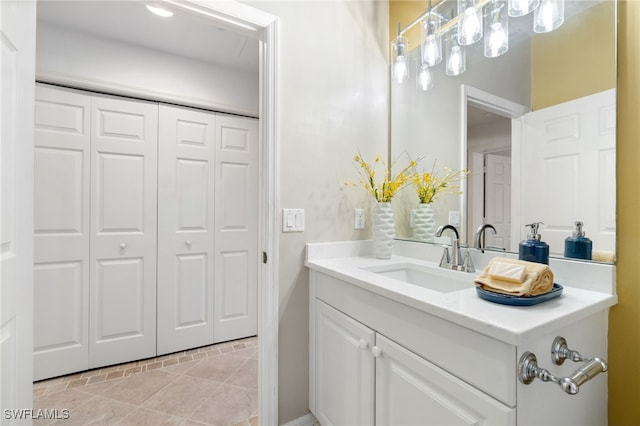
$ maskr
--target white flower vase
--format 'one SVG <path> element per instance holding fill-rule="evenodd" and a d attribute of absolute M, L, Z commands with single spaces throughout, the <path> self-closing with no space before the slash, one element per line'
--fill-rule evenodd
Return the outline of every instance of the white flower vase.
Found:
<path fill-rule="evenodd" d="M 378 202 L 374 210 L 373 227 L 373 240 L 374 256 L 379 259 L 388 259 L 391 257 L 395 235 L 395 226 L 393 213 L 390 202 Z"/>
<path fill-rule="evenodd" d="M 414 236 L 418 241 L 429 242 L 433 242 L 436 229 L 434 215 L 432 205 L 431 203 L 420 203 L 415 213 L 414 220 Z"/>

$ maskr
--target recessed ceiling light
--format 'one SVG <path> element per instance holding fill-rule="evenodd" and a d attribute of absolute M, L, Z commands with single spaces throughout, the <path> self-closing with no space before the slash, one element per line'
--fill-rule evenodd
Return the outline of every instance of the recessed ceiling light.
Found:
<path fill-rule="evenodd" d="M 174 13 L 172 11 L 160 6 L 150 5 L 146 5 L 146 8 L 151 12 L 161 17 L 169 17 L 173 16 Z"/>

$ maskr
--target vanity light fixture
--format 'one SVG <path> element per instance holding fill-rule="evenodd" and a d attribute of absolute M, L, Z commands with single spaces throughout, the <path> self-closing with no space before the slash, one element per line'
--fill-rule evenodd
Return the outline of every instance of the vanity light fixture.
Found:
<path fill-rule="evenodd" d="M 149 4 L 147 4 L 146 7 L 149 11 L 158 16 L 165 18 L 172 17 L 174 14 L 174 12 L 168 9 L 161 6 Z"/>
<path fill-rule="evenodd" d="M 452 76 L 456 76 L 460 75 L 466 71 L 466 56 L 465 47 L 460 45 L 457 41 L 458 36 L 456 31 L 451 31 L 447 40 L 446 75 Z"/>
<path fill-rule="evenodd" d="M 409 78 L 408 41 L 404 34 L 419 22 L 422 26 L 421 49 L 419 63 L 420 67 L 416 79 L 419 88 L 427 87 L 431 88 L 433 84 L 430 68 L 442 61 L 442 38 L 448 34 L 446 54 L 446 75 L 455 76 L 462 74 L 466 69 L 465 47 L 475 43 L 485 35 L 484 53 L 487 58 L 494 58 L 502 55 L 509 50 L 509 17 L 520 17 L 534 11 L 534 32 L 541 33 L 553 31 L 563 24 L 565 0 L 440 0 L 433 8 L 430 0 L 427 11 L 403 28 L 398 23 L 398 34 L 391 44 L 393 52 L 392 77 L 395 82 L 402 83 Z M 440 12 L 445 4 L 450 4 L 454 1 L 457 8 L 449 20 Z"/>
<path fill-rule="evenodd" d="M 550 32 L 558 28 L 564 21 L 564 0 L 541 0 L 539 7 L 535 10 L 534 17 L 534 32 L 539 33 L 543 33 Z"/>
<path fill-rule="evenodd" d="M 538 7 L 540 0 L 508 0 L 508 12 L 509 16 L 514 17 L 518 17 L 527 15 Z"/>
<path fill-rule="evenodd" d="M 422 64 L 420 71 L 417 78 L 417 82 L 419 87 L 422 91 L 427 91 L 433 88 L 433 77 L 428 65 L 426 64 Z"/>
<path fill-rule="evenodd" d="M 434 66 L 441 62 L 442 58 L 442 51 L 441 16 L 434 12 L 429 12 L 422 23 L 422 38 L 421 36 L 422 59 L 424 63 L 429 66 Z M 431 1 L 429 1 L 429 9 L 431 9 Z"/>
<path fill-rule="evenodd" d="M 509 43 L 509 25 L 506 2 L 503 0 L 491 0 L 485 7 L 485 18 L 484 22 L 485 28 L 484 53 L 485 57 L 492 58 L 498 57 L 508 51 Z"/>
<path fill-rule="evenodd" d="M 409 43 L 407 38 L 400 33 L 400 24 L 398 24 L 398 35 L 392 44 L 392 48 L 394 52 L 394 60 L 392 70 L 393 79 L 400 84 L 404 82 L 409 76 L 409 70 L 408 61 L 405 55 Z"/>
<path fill-rule="evenodd" d="M 458 38 L 459 44 L 467 46 L 473 44 L 481 39 L 483 35 L 482 6 L 478 0 L 457 0 L 458 14 L 461 18 L 458 27 Z"/>

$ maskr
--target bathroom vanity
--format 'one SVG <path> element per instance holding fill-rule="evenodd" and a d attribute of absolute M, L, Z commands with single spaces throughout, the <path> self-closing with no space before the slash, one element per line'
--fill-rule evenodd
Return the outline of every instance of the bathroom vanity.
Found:
<path fill-rule="evenodd" d="M 607 385 L 606 368 L 608 311 L 617 301 L 614 289 L 614 266 L 573 262 L 551 265 L 564 288 L 561 297 L 533 306 L 510 306 L 492 303 L 478 297 L 472 280 L 477 274 L 442 269 L 425 252 L 439 247 L 396 241 L 396 253 L 388 260 L 374 259 L 367 242 L 308 244 L 306 265 L 310 270 L 310 409 L 322 425 L 342 424 L 359 425 L 494 425 L 570 425 L 607 424 Z M 557 366 L 552 359 L 552 346 L 559 335 L 565 339 L 567 347 L 589 359 L 582 362 L 567 360 Z M 551 374 L 556 379 L 573 377 L 573 382 L 587 380 L 579 386 L 577 394 L 571 395 L 556 383 L 542 381 L 539 377 L 550 379 Z M 472 252 L 478 271 L 496 254 Z M 584 368 L 592 357 L 601 357 L 603 366 L 594 361 Z"/>

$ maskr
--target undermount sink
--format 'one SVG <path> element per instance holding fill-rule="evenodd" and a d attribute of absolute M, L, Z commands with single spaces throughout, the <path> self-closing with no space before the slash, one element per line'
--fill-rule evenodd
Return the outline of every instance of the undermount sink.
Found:
<path fill-rule="evenodd" d="M 474 275 L 461 272 L 447 270 L 433 267 L 433 268 L 410 263 L 399 263 L 397 264 L 384 265 L 361 268 L 363 269 L 383 276 L 401 281 L 430 290 L 445 293 L 471 288 L 474 286 L 473 281 Z"/>

